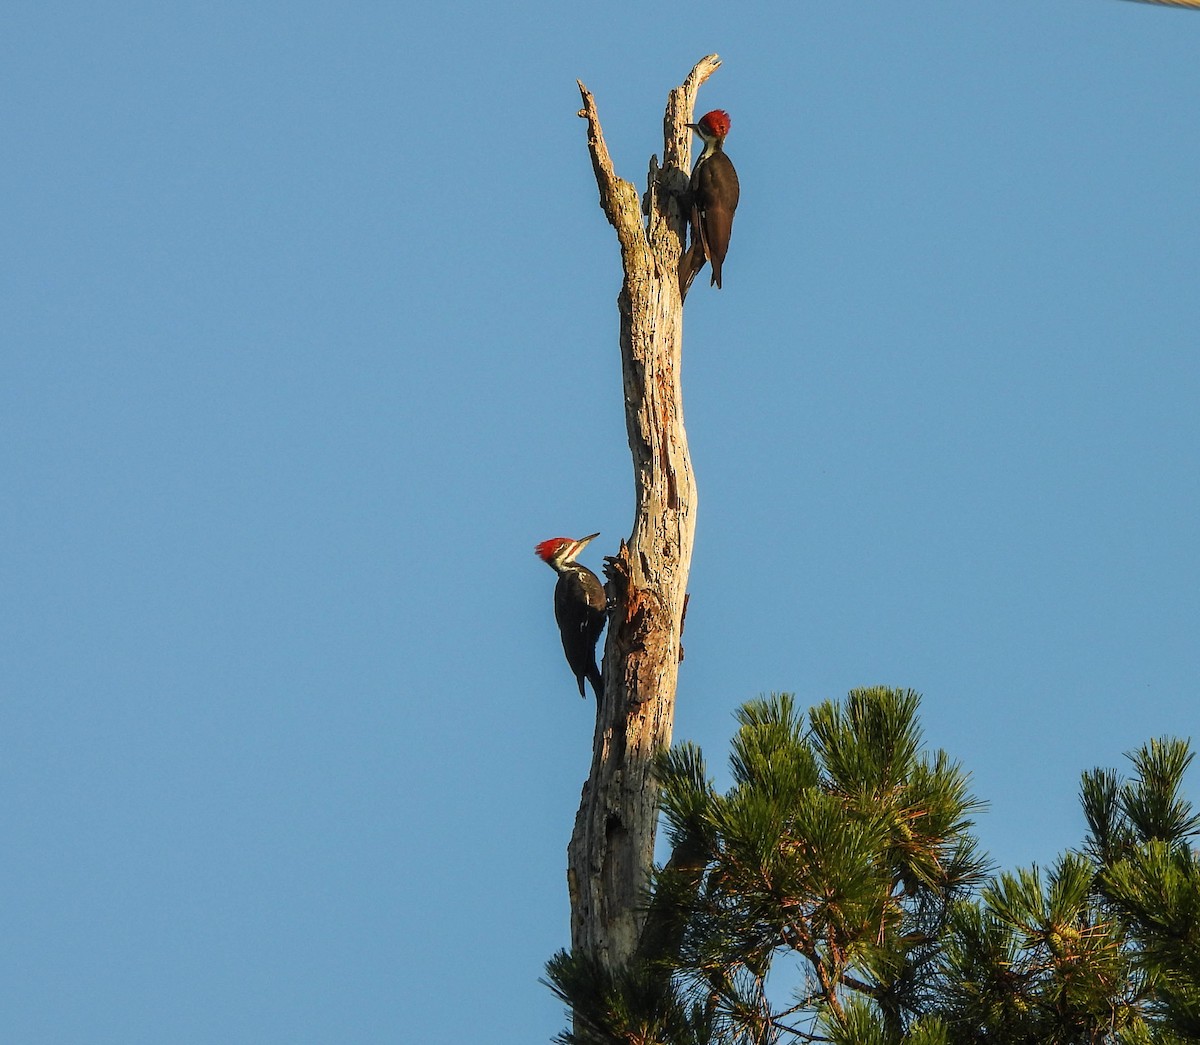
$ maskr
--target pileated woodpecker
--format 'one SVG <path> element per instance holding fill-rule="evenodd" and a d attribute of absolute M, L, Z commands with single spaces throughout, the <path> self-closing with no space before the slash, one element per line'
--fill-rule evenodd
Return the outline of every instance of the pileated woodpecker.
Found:
<path fill-rule="evenodd" d="M 723 151 L 723 144 L 731 125 L 729 114 L 722 110 L 712 110 L 694 124 L 688 124 L 703 140 L 704 148 L 692 171 L 690 182 L 692 243 L 681 259 L 679 271 L 681 294 L 685 295 L 692 281 L 707 260 L 713 266 L 710 285 L 722 286 L 722 265 L 728 249 L 734 215 L 739 199 L 739 184 L 734 166 Z"/>
<path fill-rule="evenodd" d="M 535 545 L 535 553 L 559 574 L 554 597 L 555 618 L 558 624 L 567 661 L 578 682 L 580 696 L 584 698 L 584 679 L 589 681 L 598 700 L 603 698 L 603 679 L 596 662 L 595 648 L 606 621 L 606 597 L 603 585 L 594 573 L 573 560 L 594 537 L 599 533 L 575 540 L 564 537 L 553 538 Z"/>

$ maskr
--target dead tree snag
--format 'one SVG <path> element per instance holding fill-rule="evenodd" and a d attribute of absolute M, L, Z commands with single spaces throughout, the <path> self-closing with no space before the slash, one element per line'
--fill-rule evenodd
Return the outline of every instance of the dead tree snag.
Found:
<path fill-rule="evenodd" d="M 592 94 L 580 83 L 590 153 L 603 211 L 616 232 L 625 276 L 619 296 L 620 342 L 628 439 L 634 467 L 636 510 L 631 536 L 606 563 L 611 610 L 603 662 L 605 699 L 598 705 L 591 767 L 568 850 L 573 952 L 593 956 L 611 970 L 623 966 L 635 956 L 644 919 L 644 898 L 652 865 L 657 812 L 657 787 L 653 777 L 654 755 L 671 741 L 686 592 L 696 518 L 697 492 L 684 427 L 681 388 L 682 306 L 677 269 L 686 234 L 686 217 L 679 201 L 689 182 L 692 131 L 688 129 L 699 88 L 721 63 L 715 54 L 699 60 L 682 85 L 669 93 L 664 119 L 663 165 L 652 157 L 647 191 L 641 199 L 634 185 L 615 175 Z"/>

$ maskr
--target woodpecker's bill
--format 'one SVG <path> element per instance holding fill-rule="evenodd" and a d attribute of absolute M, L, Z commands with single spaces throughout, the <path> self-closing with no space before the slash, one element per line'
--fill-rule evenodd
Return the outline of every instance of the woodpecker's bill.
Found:
<path fill-rule="evenodd" d="M 600 534 L 596 533 L 576 540 L 564 537 L 553 538 L 535 545 L 535 553 L 559 574 L 554 597 L 555 618 L 558 624 L 567 661 L 578 682 L 580 696 L 584 698 L 584 679 L 589 680 L 598 701 L 603 698 L 603 679 L 596 661 L 596 645 L 606 622 L 606 597 L 603 585 L 594 573 L 574 560 L 587 544 Z"/>
<path fill-rule="evenodd" d="M 734 215 L 739 199 L 739 182 L 734 166 L 723 151 L 723 144 L 731 125 L 729 114 L 722 110 L 715 110 L 705 114 L 696 124 L 688 124 L 703 140 L 704 148 L 693 168 L 690 181 L 692 243 L 681 259 L 679 271 L 681 294 L 685 295 L 693 279 L 707 260 L 713 268 L 710 285 L 722 286 L 722 266 L 728 249 Z"/>

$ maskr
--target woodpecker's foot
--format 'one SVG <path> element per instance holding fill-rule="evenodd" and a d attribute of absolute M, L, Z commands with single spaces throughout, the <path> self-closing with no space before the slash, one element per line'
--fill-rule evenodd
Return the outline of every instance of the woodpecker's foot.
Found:
<path fill-rule="evenodd" d="M 609 609 L 618 604 L 624 604 L 629 588 L 629 569 L 623 555 L 625 548 L 622 540 L 622 554 L 615 556 L 606 556 L 603 560 L 603 570 L 606 580 L 606 591 Z"/>

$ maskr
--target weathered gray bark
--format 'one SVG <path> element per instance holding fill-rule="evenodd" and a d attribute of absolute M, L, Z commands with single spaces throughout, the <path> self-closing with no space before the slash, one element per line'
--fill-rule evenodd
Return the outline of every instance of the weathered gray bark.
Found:
<path fill-rule="evenodd" d="M 670 91 L 664 118 L 664 162 L 661 169 L 652 157 L 644 211 L 635 186 L 614 174 L 592 94 L 580 83 L 589 147 L 604 212 L 617 233 L 625 276 L 618 301 L 628 439 L 634 464 L 636 512 L 630 539 L 605 566 L 612 605 L 603 662 L 605 699 L 598 705 L 592 764 L 568 850 L 572 949 L 598 958 L 612 970 L 633 958 L 644 919 L 645 892 L 652 864 L 657 813 L 657 789 L 653 776 L 654 755 L 671 741 L 687 582 L 692 552 L 697 496 L 684 427 L 681 388 L 682 305 L 677 268 L 685 237 L 685 218 L 678 196 L 687 186 L 690 167 L 692 114 L 698 89 L 721 63 L 715 54 L 698 61 L 682 86 Z"/>

